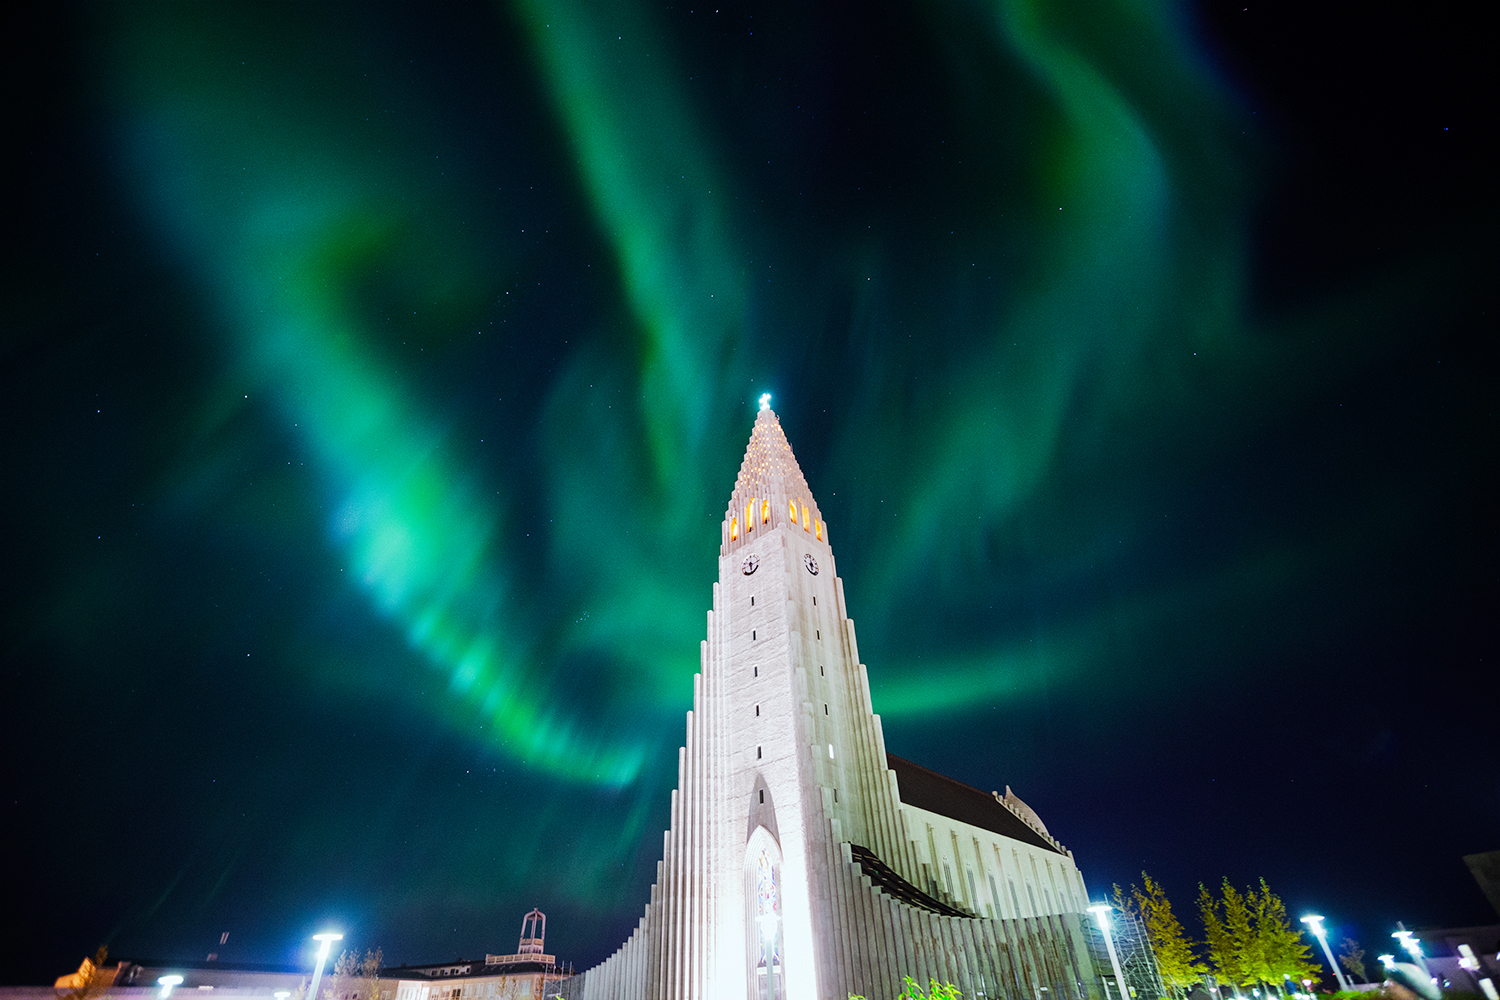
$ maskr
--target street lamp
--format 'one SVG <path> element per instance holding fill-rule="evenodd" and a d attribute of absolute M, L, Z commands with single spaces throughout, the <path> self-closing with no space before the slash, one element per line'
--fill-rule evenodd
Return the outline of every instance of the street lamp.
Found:
<path fill-rule="evenodd" d="M 1328 962 L 1334 973 L 1342 992 L 1348 992 L 1353 988 L 1335 960 L 1326 938 L 1326 932 L 1322 923 L 1325 918 L 1317 914 L 1301 917 L 1301 922 L 1308 924 L 1312 932 L 1318 939 Z"/>
<path fill-rule="evenodd" d="M 317 991 L 326 961 L 333 941 L 342 940 L 343 934 L 335 932 L 325 932 L 314 935 L 313 939 L 320 942 L 314 974 L 307 996 L 307 1000 L 317 1000 Z"/>
<path fill-rule="evenodd" d="M 1398 923 L 1399 930 L 1392 934 L 1413 957 L 1424 975 L 1432 977 L 1421 949 L 1420 943 L 1413 934 Z"/>
<path fill-rule="evenodd" d="M 173 988 L 183 982 L 183 977 L 179 975 L 168 975 L 159 977 L 157 981 L 161 988 L 160 997 L 164 1000 L 170 996 Z"/>
<path fill-rule="evenodd" d="M 1101 929 L 1120 993 L 1122 1000 L 1130 1000 L 1127 985 L 1120 966 L 1112 936 L 1108 915 L 1113 908 L 1107 904 L 1097 904 L 1089 907 L 1088 911 L 1094 914 Z"/>

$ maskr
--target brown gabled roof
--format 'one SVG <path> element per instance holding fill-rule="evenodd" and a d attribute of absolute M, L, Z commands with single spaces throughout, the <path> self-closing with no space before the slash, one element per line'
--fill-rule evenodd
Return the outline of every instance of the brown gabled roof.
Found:
<path fill-rule="evenodd" d="M 900 799 L 903 803 L 990 831 L 1033 846 L 1058 853 L 1064 853 L 1058 846 L 1028 825 L 988 793 L 891 754 L 887 754 L 888 766 L 896 773 Z"/>

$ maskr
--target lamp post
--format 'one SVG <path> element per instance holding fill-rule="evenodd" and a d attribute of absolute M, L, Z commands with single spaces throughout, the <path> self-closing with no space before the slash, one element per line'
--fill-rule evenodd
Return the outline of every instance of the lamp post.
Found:
<path fill-rule="evenodd" d="M 161 987 L 161 991 L 159 995 L 164 1000 L 169 997 L 174 987 L 183 982 L 183 977 L 179 975 L 167 975 L 158 978 L 157 982 Z"/>
<path fill-rule="evenodd" d="M 335 932 L 326 932 L 314 935 L 313 939 L 320 942 L 314 974 L 307 996 L 307 1000 L 317 1000 L 317 992 L 332 942 L 343 938 L 343 934 Z"/>
<path fill-rule="evenodd" d="M 1406 930 L 1402 924 L 1398 922 L 1399 930 L 1392 934 L 1412 956 L 1424 974 L 1431 977 L 1431 973 L 1420 947 L 1420 943 L 1410 931 Z"/>
<path fill-rule="evenodd" d="M 1094 914 L 1101 929 L 1122 1000 L 1130 1000 L 1128 987 L 1119 962 L 1112 936 L 1108 915 L 1113 908 L 1107 904 L 1098 904 L 1088 907 L 1088 911 Z"/>
<path fill-rule="evenodd" d="M 1327 941 L 1326 932 L 1322 923 L 1325 918 L 1317 914 L 1301 917 L 1301 922 L 1307 924 L 1320 943 L 1326 958 L 1339 984 L 1340 990 L 1344 992 L 1350 991 L 1352 987 L 1337 963 Z"/>

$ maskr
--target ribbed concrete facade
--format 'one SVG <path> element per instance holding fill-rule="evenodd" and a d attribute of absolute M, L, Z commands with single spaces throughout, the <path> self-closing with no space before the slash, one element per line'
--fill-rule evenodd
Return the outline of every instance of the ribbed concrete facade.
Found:
<path fill-rule="evenodd" d="M 885 1000 L 896 996 L 903 976 L 954 982 L 969 997 L 1099 1000 L 1099 984 L 1078 920 L 1088 897 L 1070 853 L 1051 839 L 1023 806 L 998 801 L 909 764 L 906 774 L 939 806 L 951 799 L 975 810 L 956 818 L 902 802 L 898 777 L 887 756 L 825 524 L 773 411 L 761 409 L 723 520 L 719 569 L 671 804 L 671 820 L 649 903 L 633 935 L 606 962 L 565 984 L 565 995 L 580 1000 L 667 1000 L 673 998 L 844 1000 L 852 993 Z"/>

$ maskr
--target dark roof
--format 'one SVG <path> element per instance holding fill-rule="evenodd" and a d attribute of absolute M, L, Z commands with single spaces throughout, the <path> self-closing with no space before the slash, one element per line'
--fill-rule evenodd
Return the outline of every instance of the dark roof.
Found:
<path fill-rule="evenodd" d="M 900 799 L 903 803 L 990 831 L 1033 846 L 1058 853 L 1064 852 L 1028 825 L 988 793 L 891 754 L 887 754 L 888 766 L 896 773 Z"/>

